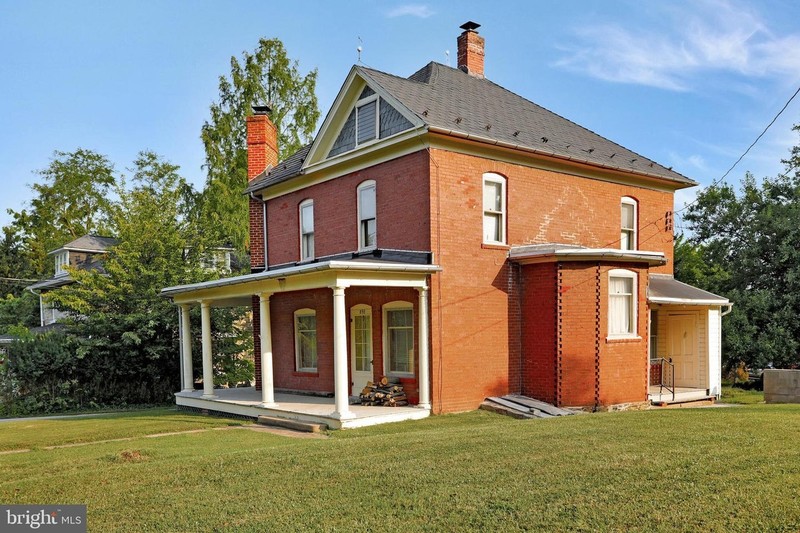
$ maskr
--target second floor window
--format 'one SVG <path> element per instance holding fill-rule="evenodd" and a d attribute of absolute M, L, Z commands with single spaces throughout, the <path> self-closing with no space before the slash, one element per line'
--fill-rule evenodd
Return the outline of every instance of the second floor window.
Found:
<path fill-rule="evenodd" d="M 376 248 L 376 185 L 374 181 L 368 181 L 361 184 L 358 188 L 358 205 L 359 227 L 359 250 L 368 250 Z"/>
<path fill-rule="evenodd" d="M 55 255 L 55 274 L 57 275 L 66 273 L 65 267 L 67 266 L 68 262 L 68 252 L 63 252 Z"/>
<path fill-rule="evenodd" d="M 312 200 L 308 200 L 301 203 L 299 208 L 300 228 L 300 257 L 301 261 L 314 259 L 314 212 Z"/>
<path fill-rule="evenodd" d="M 628 197 L 623 197 L 621 203 L 621 224 L 620 247 L 623 250 L 637 250 L 636 222 L 637 216 L 637 205 L 635 200 Z"/>
<path fill-rule="evenodd" d="M 483 175 L 483 242 L 489 244 L 506 244 L 505 228 L 506 224 L 505 215 L 506 208 L 505 189 L 505 180 L 502 176 L 492 173 L 488 173 Z"/>

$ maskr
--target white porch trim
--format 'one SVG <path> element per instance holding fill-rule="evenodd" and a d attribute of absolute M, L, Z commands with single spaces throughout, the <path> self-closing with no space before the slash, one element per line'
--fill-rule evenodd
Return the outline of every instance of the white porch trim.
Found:
<path fill-rule="evenodd" d="M 431 408 L 430 392 L 429 351 L 429 325 L 428 302 L 428 286 L 416 288 L 419 292 L 419 301 L 418 305 L 419 325 L 418 339 L 419 349 L 419 374 L 418 378 L 419 382 L 419 393 L 418 406 L 427 409 Z"/>
<path fill-rule="evenodd" d="M 192 364 L 191 329 L 190 313 L 191 307 L 188 303 L 180 305 L 181 327 L 180 333 L 181 337 L 181 347 L 183 362 L 183 379 L 182 388 L 183 392 L 192 392 L 194 388 L 193 368 Z"/>
<path fill-rule="evenodd" d="M 349 389 L 347 365 L 348 356 L 347 349 L 347 318 L 345 302 L 345 288 L 340 286 L 333 286 L 333 328 L 334 344 L 333 348 L 334 368 L 335 409 L 331 416 L 340 420 L 347 420 L 355 416 L 350 412 L 349 403 Z"/>
<path fill-rule="evenodd" d="M 271 325 L 269 301 L 270 297 L 270 293 L 263 293 L 259 296 L 261 361 L 262 401 L 260 406 L 267 407 L 275 407 L 274 386 Z"/>
<path fill-rule="evenodd" d="M 212 350 L 210 307 L 210 302 L 206 300 L 200 301 L 201 311 L 202 354 L 203 378 L 203 398 L 215 398 L 214 390 L 213 375 Z"/>

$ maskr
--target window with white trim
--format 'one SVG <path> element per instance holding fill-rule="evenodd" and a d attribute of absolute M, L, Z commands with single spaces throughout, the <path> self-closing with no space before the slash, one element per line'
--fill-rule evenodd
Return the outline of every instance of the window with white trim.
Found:
<path fill-rule="evenodd" d="M 301 261 L 309 260 L 314 258 L 314 211 L 313 200 L 306 200 L 300 204 L 299 209 L 300 231 L 300 257 Z"/>
<path fill-rule="evenodd" d="M 494 173 L 487 173 L 483 175 L 483 242 L 487 244 L 506 244 L 506 227 L 506 195 L 505 191 L 506 181 L 502 176 Z"/>
<path fill-rule="evenodd" d="M 383 306 L 383 315 L 385 368 L 386 374 L 398 376 L 414 376 L 414 331 L 413 308 L 412 303 L 399 301 L 389 303 Z"/>
<path fill-rule="evenodd" d="M 637 310 L 636 306 L 637 298 L 636 290 L 637 286 L 637 276 L 635 272 L 619 269 L 609 270 L 609 291 L 608 336 L 614 338 L 635 337 L 637 333 Z"/>
<path fill-rule="evenodd" d="M 637 203 L 635 199 L 628 197 L 623 197 L 621 201 L 621 225 L 620 248 L 623 250 L 637 250 Z"/>
<path fill-rule="evenodd" d="M 376 248 L 376 183 L 372 180 L 364 182 L 358 186 L 357 192 L 358 196 L 359 238 L 359 250 L 371 250 Z"/>
<path fill-rule="evenodd" d="M 360 145 L 378 138 L 379 100 L 378 95 L 374 94 L 359 101 L 356 106 L 356 145 Z"/>
<path fill-rule="evenodd" d="M 316 314 L 314 310 L 310 309 L 301 309 L 294 312 L 296 366 L 297 370 L 302 372 L 307 371 L 317 371 L 317 345 Z"/>
<path fill-rule="evenodd" d="M 66 274 L 67 272 L 65 268 L 68 264 L 69 258 L 69 254 L 68 250 L 63 252 L 59 253 L 55 256 L 55 275 Z"/>

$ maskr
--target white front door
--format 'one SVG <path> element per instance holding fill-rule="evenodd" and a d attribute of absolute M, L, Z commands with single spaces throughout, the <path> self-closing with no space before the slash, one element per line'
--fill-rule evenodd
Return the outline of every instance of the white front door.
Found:
<path fill-rule="evenodd" d="M 351 368 L 352 386 L 351 395 L 359 395 L 369 380 L 373 381 L 373 369 L 372 365 L 373 355 L 372 328 L 372 310 L 370 306 L 364 305 L 356 305 L 351 310 Z"/>
<path fill-rule="evenodd" d="M 675 376 L 675 387 L 700 387 L 697 327 L 697 314 L 686 314 L 684 315 L 672 315 L 668 316 L 667 351 L 667 357 L 671 358 L 674 366 Z"/>

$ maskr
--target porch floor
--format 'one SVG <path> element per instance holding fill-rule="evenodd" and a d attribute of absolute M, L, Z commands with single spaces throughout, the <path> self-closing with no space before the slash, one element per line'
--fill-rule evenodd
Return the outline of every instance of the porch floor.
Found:
<path fill-rule="evenodd" d="M 416 407 L 386 407 L 350 405 L 350 410 L 354 417 L 346 420 L 341 420 L 332 416 L 335 409 L 334 398 L 275 392 L 276 406 L 267 408 L 261 406 L 261 392 L 252 387 L 227 389 L 215 389 L 216 398 L 202 398 L 203 390 L 175 393 L 176 405 L 256 418 L 261 415 L 315 423 L 325 424 L 332 429 L 342 429 L 355 428 L 407 420 L 415 420 L 428 417 L 431 412 L 427 409 Z"/>
<path fill-rule="evenodd" d="M 709 394 L 707 389 L 703 389 L 683 387 L 675 387 L 674 401 L 672 393 L 665 388 L 661 389 L 658 385 L 650 385 L 648 399 L 654 402 L 675 403 L 688 402 L 713 398 L 715 397 Z"/>

